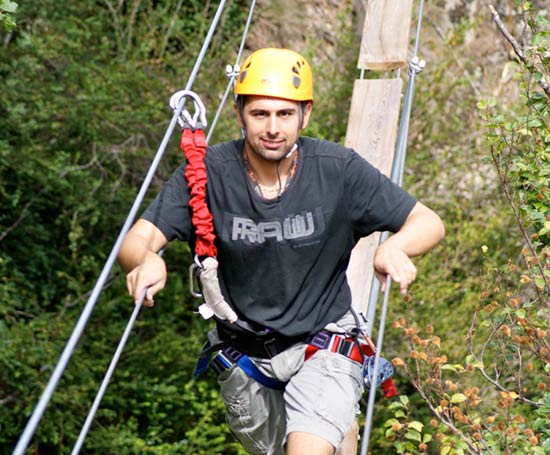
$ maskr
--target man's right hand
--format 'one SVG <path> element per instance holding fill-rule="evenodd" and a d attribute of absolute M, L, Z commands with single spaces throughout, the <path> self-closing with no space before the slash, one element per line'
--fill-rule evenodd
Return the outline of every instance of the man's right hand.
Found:
<path fill-rule="evenodd" d="M 165 287 L 167 274 L 165 261 L 156 253 L 150 252 L 144 262 L 136 267 L 128 273 L 126 279 L 127 289 L 136 304 L 137 304 L 145 289 L 146 291 L 143 304 L 148 307 L 154 306 L 154 295 Z"/>
<path fill-rule="evenodd" d="M 148 221 L 140 219 L 130 229 L 123 242 L 118 255 L 118 260 L 123 269 L 127 272 L 127 290 L 137 304 L 145 289 L 144 305 L 150 307 L 154 306 L 154 295 L 165 287 L 167 273 L 165 261 L 158 253 L 168 243 L 166 238 L 157 227 Z"/>

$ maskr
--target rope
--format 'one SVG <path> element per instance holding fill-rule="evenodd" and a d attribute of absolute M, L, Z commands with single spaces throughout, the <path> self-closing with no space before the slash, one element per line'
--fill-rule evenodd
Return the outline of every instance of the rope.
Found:
<path fill-rule="evenodd" d="M 120 232 L 88 300 L 85 305 L 83 310 L 52 374 L 20 437 L 11 455 L 23 455 L 31 440 L 50 400 L 85 328 L 88 320 L 114 264 L 123 241 L 135 218 L 162 158 L 183 108 L 183 104 L 175 111 L 150 167 Z M 186 84 L 188 90 L 194 82 L 217 25 L 226 2 L 222 0 L 218 8 L 193 69 Z"/>
<path fill-rule="evenodd" d="M 409 78 L 403 102 L 402 110 L 391 175 L 391 180 L 401 186 L 403 177 L 407 146 L 407 140 L 414 93 L 416 75 L 425 67 L 425 62 L 419 60 L 417 54 L 419 46 L 424 0 L 420 1 L 414 53 L 409 66 Z M 389 304 L 389 299 L 391 283 L 391 278 L 388 274 L 386 278 L 385 291 L 382 306 L 377 338 L 373 377 L 377 377 L 379 368 L 384 336 L 385 325 Z M 367 455 L 369 446 L 376 393 L 376 387 L 370 387 L 365 419 L 365 425 L 363 433 L 360 455 Z M 378 280 L 373 280 L 369 298 L 367 318 L 372 328 L 372 322 L 374 318 L 376 303 L 380 287 Z M 380 243 L 384 242 L 389 236 L 388 232 L 384 232 L 380 237 Z M 369 336 L 372 329 L 368 329 Z"/>

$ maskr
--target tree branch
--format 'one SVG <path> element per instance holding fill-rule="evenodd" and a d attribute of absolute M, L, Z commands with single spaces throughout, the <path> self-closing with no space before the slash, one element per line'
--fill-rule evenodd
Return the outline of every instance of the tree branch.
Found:
<path fill-rule="evenodd" d="M 524 53 L 522 48 L 516 40 L 506 28 L 501 19 L 498 13 L 493 6 L 494 5 L 489 5 L 489 8 L 493 17 L 493 19 L 497 27 L 504 37 L 511 45 L 515 53 L 522 63 L 528 66 L 531 66 Z M 538 83 L 548 97 L 550 97 L 550 86 L 543 77 L 538 82 Z"/>

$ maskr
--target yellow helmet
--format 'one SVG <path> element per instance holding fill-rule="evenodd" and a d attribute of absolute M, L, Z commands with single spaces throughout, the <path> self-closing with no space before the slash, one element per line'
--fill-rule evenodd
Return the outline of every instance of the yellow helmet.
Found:
<path fill-rule="evenodd" d="M 235 87 L 235 95 L 252 95 L 269 96 L 297 101 L 313 101 L 313 81 L 311 67 L 304 57 L 297 53 L 288 49 L 270 48 L 265 48 L 253 52 L 245 61 L 238 76 Z"/>

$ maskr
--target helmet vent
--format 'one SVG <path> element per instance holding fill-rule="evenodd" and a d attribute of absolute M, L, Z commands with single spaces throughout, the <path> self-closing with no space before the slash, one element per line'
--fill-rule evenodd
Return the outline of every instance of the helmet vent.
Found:
<path fill-rule="evenodd" d="M 302 66 L 300 62 L 298 60 L 295 65 L 292 68 L 292 72 L 296 74 L 298 76 L 293 76 L 292 80 L 293 82 L 294 87 L 297 89 L 300 87 L 301 83 L 300 73 L 301 67 Z"/>

